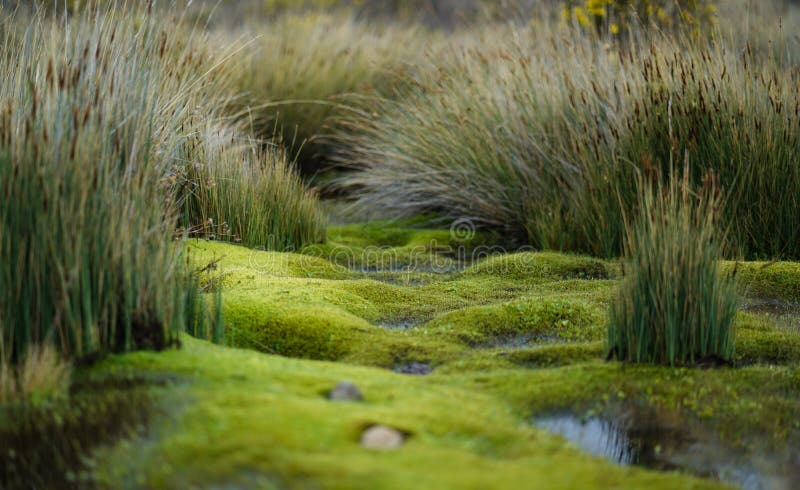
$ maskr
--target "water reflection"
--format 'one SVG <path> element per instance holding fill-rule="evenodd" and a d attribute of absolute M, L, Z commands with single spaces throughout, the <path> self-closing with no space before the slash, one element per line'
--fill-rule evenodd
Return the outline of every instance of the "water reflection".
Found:
<path fill-rule="evenodd" d="M 732 450 L 718 443 L 711 437 L 660 421 L 651 414 L 627 412 L 615 418 L 590 417 L 583 419 L 571 413 L 561 413 L 537 418 L 535 424 L 539 427 L 560 435 L 579 446 L 582 450 L 623 465 L 637 465 L 661 471 L 681 470 L 703 477 L 719 479 L 747 490 L 788 490 L 800 488 L 800 449 L 791 447 L 781 454 L 753 451 L 746 454 Z"/>

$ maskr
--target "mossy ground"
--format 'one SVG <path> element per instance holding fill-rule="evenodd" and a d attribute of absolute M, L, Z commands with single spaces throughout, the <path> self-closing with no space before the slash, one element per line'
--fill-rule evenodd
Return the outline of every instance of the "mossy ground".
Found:
<path fill-rule="evenodd" d="M 531 416 L 565 408 L 580 413 L 599 413 L 623 401 L 649 407 L 689 425 L 712 430 L 731 445 L 745 447 L 755 439 L 777 447 L 796 441 L 800 430 L 800 326 L 757 311 L 741 312 L 737 320 L 736 366 L 715 368 L 631 366 L 605 361 L 605 310 L 620 271 L 616 263 L 560 254 L 523 252 L 464 263 L 446 247 L 429 246 L 448 239 L 448 232 L 354 225 L 332 229 L 330 243 L 307 254 L 266 252 L 214 242 L 192 242 L 193 257 L 200 268 L 213 263 L 204 274 L 206 283 L 222 287 L 228 348 L 185 337 L 181 349 L 158 353 L 143 352 L 111 358 L 89 369 L 91 373 L 139 372 L 174 375 L 182 383 L 152 388 L 167 414 L 154 420 L 145 435 L 98 451 L 96 476 L 113 487 L 184 488 L 504 488 L 528 485 L 550 488 L 723 488 L 723 484 L 686 475 L 619 466 L 583 453 L 570 444 L 533 426 Z M 799 301 L 800 264 L 739 264 L 744 293 L 788 304 Z M 380 422 L 410 434 L 404 447 L 391 453 L 361 449 L 358 440 L 363 428 Z M 324 395 L 341 380 L 350 380 L 363 390 L 365 401 L 356 403 L 329 402 Z M 373 258 L 343 261 L 322 252 L 336 249 L 354 258 L 371 247 L 404 259 L 402 267 Z M 430 363 L 434 372 L 425 377 L 396 374 L 390 369 L 409 362 Z M 429 257 L 421 271 L 407 268 L 416 258 L 409 250 L 419 245 Z"/>

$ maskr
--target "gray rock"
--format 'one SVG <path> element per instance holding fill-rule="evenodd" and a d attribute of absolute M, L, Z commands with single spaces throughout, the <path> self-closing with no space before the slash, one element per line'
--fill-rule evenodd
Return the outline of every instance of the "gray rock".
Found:
<path fill-rule="evenodd" d="M 397 430 L 387 426 L 381 425 L 375 425 L 366 429 L 362 434 L 360 444 L 365 448 L 375 450 L 394 450 L 399 448 L 404 444 L 405 438 L 404 434 Z"/>
<path fill-rule="evenodd" d="M 336 387 L 329 393 L 328 398 L 333 401 L 363 401 L 363 396 L 358 387 L 350 381 L 342 381 L 336 385 Z"/>

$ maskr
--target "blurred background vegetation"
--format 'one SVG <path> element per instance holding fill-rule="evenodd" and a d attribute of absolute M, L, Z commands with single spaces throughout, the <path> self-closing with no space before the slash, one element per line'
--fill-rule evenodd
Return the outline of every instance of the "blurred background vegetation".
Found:
<path fill-rule="evenodd" d="M 3 72 L 0 101 L 11 108 L 0 130 L 0 170 L 9 198 L 0 205 L 0 237 L 0 259 L 9 264 L 28 259 L 27 276 L 8 271 L 0 277 L 0 329 L 4 329 L 2 360 L 19 361 L 32 344 L 58 341 L 63 352 L 75 356 L 147 346 L 151 339 L 137 339 L 130 329 L 136 324 L 168 341 L 177 329 L 197 330 L 199 296 L 180 244 L 188 237 L 221 239 L 267 249 L 293 250 L 325 241 L 327 219 L 316 192 L 342 192 L 352 210 L 385 218 L 429 217 L 438 224 L 468 217 L 477 227 L 499 233 L 512 243 L 610 257 L 622 254 L 626 216 L 635 216 L 641 204 L 634 181 L 642 174 L 661 181 L 674 161 L 689 161 L 689 185 L 698 190 L 712 179 L 722 191 L 720 218 L 730 229 L 725 256 L 800 258 L 800 170 L 797 165 L 800 136 L 800 90 L 796 70 L 799 50 L 797 2 L 741 0 L 718 2 L 699 0 L 382 0 L 280 0 L 111 2 L 27 2 L 0 0 Z M 53 70 L 62 70 L 62 87 L 53 92 Z M 54 246 L 52 229 L 59 229 L 59 243 L 75 243 L 75 248 Z M 125 41 L 149 57 L 133 57 Z M 153 263 L 162 264 L 169 274 L 152 272 Z M 120 138 L 120 125 L 138 137 Z M 149 119 L 140 107 L 152 107 L 156 115 Z M 60 191 L 68 177 L 73 194 Z M 109 257 L 108 248 L 129 253 Z M 99 282 L 115 288 L 92 289 Z"/>

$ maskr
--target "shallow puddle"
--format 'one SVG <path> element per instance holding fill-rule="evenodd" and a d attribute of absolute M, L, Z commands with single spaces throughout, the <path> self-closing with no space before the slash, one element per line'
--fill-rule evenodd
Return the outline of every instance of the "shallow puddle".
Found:
<path fill-rule="evenodd" d="M 390 330 L 398 330 L 405 331 L 413 329 L 416 326 L 414 322 L 410 320 L 401 320 L 394 322 L 382 322 L 378 324 L 379 327 L 384 328 Z"/>
<path fill-rule="evenodd" d="M 789 303 L 773 300 L 765 300 L 757 301 L 751 300 L 743 305 L 742 309 L 748 312 L 755 313 L 767 316 L 774 320 L 780 325 L 791 329 L 800 330 L 800 303 Z"/>
<path fill-rule="evenodd" d="M 138 376 L 115 376 L 98 379 L 81 379 L 72 384 L 68 398 L 43 402 L 7 405 L 0 408 L 0 488 L 91 488 L 95 486 L 90 470 L 94 463 L 91 457 L 93 449 L 143 432 L 153 412 L 152 398 L 149 387 L 171 383 L 173 379 Z"/>
<path fill-rule="evenodd" d="M 582 418 L 572 413 L 566 412 L 535 418 L 535 426 L 560 435 L 579 446 L 583 450 L 593 455 L 603 457 L 621 465 L 636 465 L 662 471 L 679 470 L 707 478 L 714 478 L 748 490 L 788 490 L 800 488 L 800 449 L 795 447 L 789 449 L 780 455 L 752 450 L 746 453 L 727 448 L 709 436 L 658 420 L 653 414 L 636 413 L 628 411 L 616 418 L 594 417 Z"/>
<path fill-rule="evenodd" d="M 516 334 L 496 337 L 491 341 L 476 347 L 483 349 L 519 350 L 545 345 L 551 345 L 560 342 L 559 338 L 553 335 L 531 334 Z"/>
<path fill-rule="evenodd" d="M 416 362 L 410 362 L 412 363 L 402 364 L 394 367 L 393 371 L 400 374 L 423 376 L 430 374 L 433 370 L 430 364 L 426 363 Z"/>

